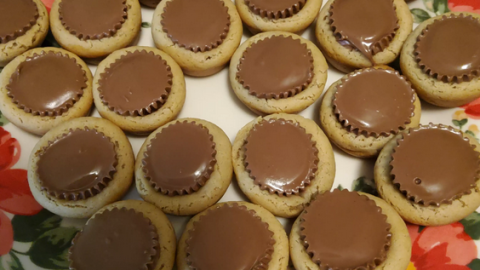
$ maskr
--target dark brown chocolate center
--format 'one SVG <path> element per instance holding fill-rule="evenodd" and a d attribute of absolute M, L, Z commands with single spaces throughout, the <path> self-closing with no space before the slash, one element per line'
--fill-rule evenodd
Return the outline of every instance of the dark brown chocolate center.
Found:
<path fill-rule="evenodd" d="M 427 26 L 427 27 L 419 37 L 415 47 L 415 53 L 417 60 L 422 68 L 431 76 L 445 82 L 457 82 L 468 81 L 480 75 L 480 24 L 479 20 L 472 17 L 444 17 Z"/>
<path fill-rule="evenodd" d="M 291 195 L 303 190 L 313 177 L 317 169 L 318 159 L 317 155 L 318 151 L 309 134 L 299 124 L 286 121 L 282 119 L 274 119 L 270 120 L 265 120 L 255 126 L 250 132 L 245 143 L 245 157 L 244 164 L 252 179 L 263 189 L 268 189 L 279 194 Z"/>
<path fill-rule="evenodd" d="M 187 240 L 187 260 L 190 266 L 194 269 L 223 270 L 228 269 L 267 269 L 269 263 L 273 252 L 273 234 L 268 228 L 268 224 L 262 222 L 260 218 L 256 216 L 254 211 L 246 209 L 244 206 L 232 205 L 233 206 L 224 205 L 210 210 L 195 223 L 193 229 L 189 231 L 189 237 Z"/>
<path fill-rule="evenodd" d="M 262 17 L 266 18 L 275 19 L 286 18 L 291 17 L 297 13 L 302 9 L 306 2 L 306 0 L 274 0 L 276 1 L 268 0 L 245 0 L 245 2 L 248 6 L 251 11 Z"/>
<path fill-rule="evenodd" d="M 136 51 L 125 55 L 118 59 L 103 72 L 99 81 L 99 89 L 100 95 L 103 101 L 110 109 L 121 115 L 137 116 L 147 115 L 157 110 L 165 103 L 172 86 L 172 74 L 168 65 L 161 57 L 156 55 L 152 52 L 140 51 Z"/>
<path fill-rule="evenodd" d="M 79 270 L 101 270 L 110 269 L 121 270 L 146 269 L 151 270 L 155 268 L 160 250 L 158 242 L 158 235 L 155 228 L 149 219 L 143 216 L 143 214 L 131 209 L 122 208 L 122 209 L 115 208 L 103 212 L 94 216 L 74 239 L 73 244 L 70 250 L 70 269 Z"/>
<path fill-rule="evenodd" d="M 30 57 L 18 65 L 17 69 L 12 75 L 9 83 L 7 87 L 9 95 L 17 106 L 25 111 L 35 115 L 50 116 L 60 115 L 68 110 L 83 94 L 83 89 L 87 87 L 85 72 L 75 59 L 70 58 L 60 53 L 48 52 L 42 52 L 41 54 Z"/>
<path fill-rule="evenodd" d="M 403 135 L 403 139 L 399 141 L 398 145 L 394 150 L 391 163 L 392 167 L 391 175 L 392 173 L 394 183 L 398 184 L 400 189 L 406 193 L 408 197 L 418 203 L 426 205 L 439 205 L 442 203 L 451 203 L 451 201 L 465 194 L 469 193 L 470 189 L 475 186 L 480 168 L 479 157 L 479 153 L 475 151 L 473 147 L 459 132 L 444 128 L 438 127 L 434 128 L 422 127 Z"/>
<path fill-rule="evenodd" d="M 164 30 L 168 35 L 172 41 L 182 47 L 195 52 L 200 52 L 208 51 L 219 46 L 227 36 L 229 29 L 230 21 L 230 17 L 228 13 L 228 9 L 221 0 L 174 0 L 168 2 L 163 12 L 161 22 Z"/>
<path fill-rule="evenodd" d="M 30 0 L 0 0 L 0 44 L 6 43 L 26 33 L 35 23 L 39 15 L 38 12 L 37 6 L 34 1 Z"/>
<path fill-rule="evenodd" d="M 158 5 L 161 0 L 140 0 L 140 4 L 141 3 L 144 5 L 149 7 L 154 8 Z"/>
<path fill-rule="evenodd" d="M 126 0 L 61 0 L 59 8 L 60 18 L 65 28 L 72 34 L 83 40 L 96 39 L 101 39 L 105 37 L 111 37 L 121 28 L 127 17 L 127 11 Z"/>
<path fill-rule="evenodd" d="M 318 196 L 310 204 L 301 216 L 301 235 L 304 239 L 307 253 L 311 254 L 312 260 L 324 269 L 374 269 L 385 260 L 391 237 L 390 226 L 380 208 L 370 199 L 355 192 L 334 190 Z"/>
<path fill-rule="evenodd" d="M 313 59 L 305 44 L 290 37 L 278 36 L 273 36 L 257 42 L 251 45 L 244 53 L 238 66 L 237 79 L 243 86 L 244 88 L 248 89 L 250 94 L 260 98 L 275 99 L 291 97 L 303 90 L 311 83 L 313 76 Z"/>
<path fill-rule="evenodd" d="M 393 71 L 380 69 L 369 69 L 353 73 L 337 87 L 333 103 L 338 119 L 347 127 L 352 131 L 359 133 L 364 133 L 375 136 L 382 134 L 387 136 L 404 128 L 410 122 L 414 109 L 414 91 L 406 80 Z"/>
<path fill-rule="evenodd" d="M 213 138 L 205 127 L 192 122 L 178 122 L 165 128 L 152 139 L 143 159 L 144 172 L 146 177 L 157 191 L 173 196 L 178 195 L 189 194 L 199 189 L 209 178 L 214 169 L 216 152 Z"/>
<path fill-rule="evenodd" d="M 38 163 L 37 173 L 43 189 L 52 195 L 62 199 L 73 200 L 84 199 L 95 195 L 105 188 L 108 183 L 112 178 L 116 170 L 115 167 L 117 162 L 114 144 L 108 138 L 94 130 L 81 130 L 77 129 L 57 139 L 48 145 L 40 154 Z"/>
<path fill-rule="evenodd" d="M 390 42 L 393 38 L 398 27 L 398 20 L 393 2 L 393 0 L 336 0 L 332 3 L 330 13 L 331 25 L 334 31 L 335 36 L 339 40 L 340 44 L 355 48 L 363 54 L 373 63 L 373 55 L 381 51 L 388 46 Z"/>

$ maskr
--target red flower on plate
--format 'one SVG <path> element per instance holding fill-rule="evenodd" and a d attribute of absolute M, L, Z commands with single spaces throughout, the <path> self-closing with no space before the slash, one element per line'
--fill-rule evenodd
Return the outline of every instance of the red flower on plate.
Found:
<path fill-rule="evenodd" d="M 480 119 L 480 98 L 478 99 L 473 101 L 461 107 L 465 109 L 465 113 L 471 118 L 476 119 Z M 479 3 L 480 5 L 480 0 Z"/>
<path fill-rule="evenodd" d="M 22 169 L 11 169 L 19 160 L 21 152 L 21 148 L 19 142 L 14 138 L 12 138 L 10 133 L 0 127 L 0 240 L 0 256 L 9 252 L 13 244 L 13 229 L 9 218 L 3 211 L 16 215 L 35 215 L 43 209 L 33 197 L 28 184 L 27 171 Z"/>
<path fill-rule="evenodd" d="M 419 233 L 419 226 L 415 225 L 408 225 L 409 232 L 412 242 L 412 253 L 411 262 L 407 270 L 471 270 L 467 265 L 473 261 L 477 256 L 477 248 L 475 243 L 469 235 L 464 230 L 464 226 L 458 222 L 450 225 L 435 227 L 426 227 Z"/>
<path fill-rule="evenodd" d="M 480 14 L 480 1 L 478 0 L 448 0 L 448 6 L 451 11 L 458 12 L 471 12 Z"/>
<path fill-rule="evenodd" d="M 53 4 L 54 0 L 41 0 L 44 4 L 46 7 L 48 11 L 49 13 L 50 11 L 50 10 Z"/>

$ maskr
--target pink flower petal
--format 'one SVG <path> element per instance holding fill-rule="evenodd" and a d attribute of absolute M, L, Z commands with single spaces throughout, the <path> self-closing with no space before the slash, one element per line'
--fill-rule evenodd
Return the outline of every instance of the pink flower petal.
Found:
<path fill-rule="evenodd" d="M 17 163 L 20 157 L 21 149 L 20 145 L 16 139 L 12 138 L 9 132 L 0 127 L 0 171 L 5 170 L 10 168 Z"/>
<path fill-rule="evenodd" d="M 0 256 L 7 254 L 11 249 L 13 245 L 13 228 L 10 220 L 1 210 L 0 212 Z"/>
<path fill-rule="evenodd" d="M 0 208 L 10 213 L 18 215 L 35 215 L 43 209 L 33 197 L 28 184 L 27 175 L 27 171 L 22 169 L 15 169 L 11 170 L 0 171 Z"/>

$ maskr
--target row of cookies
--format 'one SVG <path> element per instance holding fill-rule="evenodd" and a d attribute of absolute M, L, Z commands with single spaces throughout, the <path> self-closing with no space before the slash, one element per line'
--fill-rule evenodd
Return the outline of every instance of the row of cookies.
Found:
<path fill-rule="evenodd" d="M 146 202 L 129 200 L 113 203 L 101 209 L 90 218 L 83 229 L 75 236 L 68 254 L 70 268 L 79 270 L 114 269 L 172 269 L 176 260 L 176 269 L 182 270 L 195 269 L 221 270 L 226 269 L 257 269 L 280 270 L 290 269 L 289 258 L 297 270 L 325 269 L 343 268 L 348 269 L 379 269 L 404 270 L 409 265 L 411 250 L 411 242 L 406 225 L 394 209 L 381 199 L 370 195 L 354 192 L 335 190 L 317 196 L 313 199 L 294 223 L 289 237 L 277 219 L 261 206 L 245 202 L 228 202 L 216 204 L 190 219 L 177 243 L 172 225 L 161 210 Z"/>

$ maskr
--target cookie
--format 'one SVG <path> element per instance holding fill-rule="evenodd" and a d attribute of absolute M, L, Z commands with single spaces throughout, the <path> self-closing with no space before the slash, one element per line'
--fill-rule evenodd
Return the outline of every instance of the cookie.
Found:
<path fill-rule="evenodd" d="M 22 54 L 32 48 L 39 46 L 45 38 L 49 29 L 49 16 L 47 10 L 41 0 L 0 0 L 0 6 L 2 7 L 0 15 L 0 67 L 4 67 L 17 56 Z"/>
<path fill-rule="evenodd" d="M 446 107 L 455 107 L 464 105 L 480 97 L 480 53 L 478 49 L 480 45 L 480 15 L 472 13 L 448 13 L 437 17 L 429 19 L 420 24 L 408 38 L 403 48 L 400 60 L 400 65 L 404 75 L 411 81 L 419 96 L 424 100 L 437 106 Z"/>
<path fill-rule="evenodd" d="M 0 109 L 5 117 L 15 125 L 27 131 L 41 136 L 54 127 L 69 120 L 89 114 L 93 102 L 92 91 L 92 76 L 89 68 L 79 57 L 65 50 L 56 48 L 37 48 L 26 52 L 16 58 L 5 67 L 0 76 Z"/>
<path fill-rule="evenodd" d="M 114 203 L 102 208 L 89 219 L 83 229 L 73 239 L 68 255 L 70 269 L 79 270 L 93 270 L 116 269 L 121 270 L 142 269 L 157 270 L 173 268 L 175 256 L 176 240 L 174 230 L 166 215 L 153 205 L 142 201 L 128 200 Z"/>
<path fill-rule="evenodd" d="M 315 102 L 322 94 L 327 78 L 327 72 L 328 66 L 322 54 L 313 43 L 294 34 L 283 32 L 265 32 L 257 35 L 249 39 L 240 46 L 233 56 L 230 65 L 229 75 L 232 88 L 239 99 L 250 109 L 260 115 L 276 113 L 296 113 L 303 110 Z"/>
<path fill-rule="evenodd" d="M 464 134 L 460 131 L 448 126 L 428 124 L 397 135 L 382 150 L 375 165 L 374 173 L 378 191 L 382 198 L 390 204 L 408 222 L 425 226 L 435 226 L 444 225 L 456 222 L 466 217 L 480 207 L 480 183 L 479 179 L 480 165 L 480 145 L 474 138 Z"/>
<path fill-rule="evenodd" d="M 231 269 L 252 269 L 287 270 L 289 252 L 287 236 L 283 228 L 273 215 L 260 206 L 245 202 L 227 202 L 215 205 L 195 216 L 189 221 L 178 244 L 177 257 L 177 266 L 179 270 L 200 269 L 218 270 Z"/>
<path fill-rule="evenodd" d="M 284 217 L 296 217 L 303 209 L 306 203 L 310 201 L 314 194 L 330 190 L 334 181 L 335 171 L 335 162 L 331 145 L 324 133 L 315 122 L 297 115 L 281 114 L 275 114 L 264 117 L 259 117 L 242 128 L 238 133 L 233 144 L 233 165 L 237 180 L 241 190 L 251 201 L 262 206 L 277 216 Z"/>
<path fill-rule="evenodd" d="M 371 67 L 377 65 L 385 65 L 394 61 L 398 56 L 405 41 L 412 30 L 413 22 L 412 16 L 408 7 L 404 0 L 329 0 L 322 9 L 318 18 L 316 26 L 316 36 L 319 42 L 320 48 L 331 65 L 344 73 L 348 73 L 360 68 Z"/>
<path fill-rule="evenodd" d="M 243 22 L 246 24 L 248 29 L 254 34 L 259 32 L 276 31 L 283 31 L 295 33 L 303 31 L 314 21 L 318 14 L 323 2 L 322 0 L 281 0 L 277 1 L 261 0 L 236 0 L 236 5 Z"/>
<path fill-rule="evenodd" d="M 421 103 L 408 81 L 395 70 L 380 68 L 367 68 L 350 73 L 330 86 L 322 101 L 320 109 L 320 125 L 330 140 L 342 150 L 351 155 L 358 157 L 373 157 L 378 155 L 385 144 L 399 132 L 419 125 L 421 113 Z"/>
<path fill-rule="evenodd" d="M 65 217 L 78 218 L 87 218 L 91 216 L 101 208 L 122 198 L 131 185 L 134 171 L 134 155 L 129 141 L 120 128 L 105 119 L 89 117 L 74 119 L 59 125 L 48 132 L 38 141 L 30 155 L 28 169 L 28 182 L 33 195 L 37 202 L 52 213 Z"/>
<path fill-rule="evenodd" d="M 228 0 L 198 0 L 194 1 L 184 0 L 163 0 L 157 7 L 153 16 L 152 29 L 153 39 L 156 47 L 169 54 L 182 68 L 185 74 L 198 77 L 208 76 L 218 72 L 227 64 L 240 43 L 243 31 L 242 22 L 232 1 Z"/>
<path fill-rule="evenodd" d="M 290 246 L 291 258 L 296 270 L 342 269 L 403 270 L 407 268 L 410 262 L 411 252 L 411 242 L 408 230 L 404 222 L 391 206 L 381 199 L 364 193 L 350 192 L 346 190 L 335 190 L 317 196 L 297 219 L 293 225 L 290 235 Z"/>
<path fill-rule="evenodd" d="M 205 120 L 186 118 L 173 121 L 159 128 L 147 138 L 137 156 L 135 167 L 136 186 L 141 198 L 157 206 L 165 213 L 177 215 L 191 215 L 196 214 L 215 204 L 225 193 L 231 181 L 233 172 L 231 158 L 231 144 L 229 139 L 219 127 Z"/>
<path fill-rule="evenodd" d="M 93 83 L 94 102 L 101 116 L 109 120 L 127 132 L 144 134 L 152 131 L 175 118 L 183 107 L 186 94 L 184 77 L 181 69 L 172 58 L 160 50 L 153 48 L 135 46 L 116 51 L 103 60 L 99 65 L 96 71 Z"/>
<path fill-rule="evenodd" d="M 114 51 L 125 47 L 131 44 L 136 37 L 140 30 L 142 20 L 141 17 L 141 9 L 138 0 L 117 0 L 101 1 L 101 3 L 97 0 L 56 0 L 53 4 L 50 13 L 50 23 L 52 32 L 57 42 L 64 48 L 84 58 L 97 58 L 106 56 Z"/>

